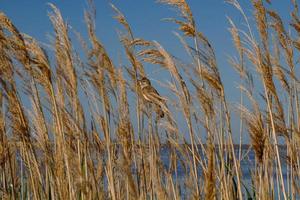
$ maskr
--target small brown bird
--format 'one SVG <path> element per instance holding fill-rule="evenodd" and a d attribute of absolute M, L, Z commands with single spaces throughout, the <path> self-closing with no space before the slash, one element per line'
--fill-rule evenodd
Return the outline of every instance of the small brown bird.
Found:
<path fill-rule="evenodd" d="M 157 91 L 151 84 L 151 83 L 149 79 L 145 77 L 142 78 L 142 79 L 138 81 L 142 91 L 142 94 L 144 98 L 148 103 L 153 104 L 156 106 L 156 110 L 157 114 L 160 118 L 163 118 L 164 117 L 164 113 L 161 106 L 165 104 L 165 99 L 161 97 Z"/>

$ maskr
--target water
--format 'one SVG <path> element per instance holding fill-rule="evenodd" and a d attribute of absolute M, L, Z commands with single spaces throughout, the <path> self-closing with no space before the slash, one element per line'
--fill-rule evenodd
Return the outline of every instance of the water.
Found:
<path fill-rule="evenodd" d="M 242 159 L 240 163 L 241 169 L 241 174 L 242 190 L 245 199 L 251 199 L 250 196 L 253 198 L 255 191 L 253 186 L 253 182 L 252 177 L 255 172 L 255 155 L 254 151 L 250 149 L 245 145 L 242 149 Z M 184 183 L 185 177 L 190 175 L 187 169 L 187 172 L 181 162 L 177 162 L 177 178 L 180 185 L 180 190 L 185 192 L 184 193 L 188 193 L 187 189 Z M 289 194 L 288 190 L 287 177 L 288 179 L 287 172 L 287 164 L 285 161 L 286 155 L 286 148 L 281 147 L 280 152 L 282 172 L 286 190 Z M 279 199 L 279 195 L 283 199 L 283 194 L 277 191 L 278 186 L 277 181 L 276 166 L 275 161 L 272 165 L 273 169 L 273 177 L 268 178 L 273 178 L 274 184 L 274 199 Z M 161 149 L 161 158 L 166 169 L 169 169 L 170 151 L 168 148 L 165 147 Z M 198 177 L 202 177 L 203 175 L 201 167 L 199 167 L 198 172 Z M 237 146 L 235 149 L 236 158 L 238 158 L 239 153 L 239 149 Z M 177 152 L 177 156 L 181 159 L 185 160 L 187 158 L 183 158 L 182 155 Z M 206 162 L 207 160 L 205 156 L 200 152 L 202 159 Z M 173 173 L 174 180 L 176 175 Z M 298 196 L 296 199 L 300 199 Z"/>

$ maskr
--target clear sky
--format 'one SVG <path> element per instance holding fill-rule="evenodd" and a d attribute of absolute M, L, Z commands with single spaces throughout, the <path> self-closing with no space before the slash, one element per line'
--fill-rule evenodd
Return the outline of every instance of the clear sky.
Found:
<path fill-rule="evenodd" d="M 176 25 L 161 20 L 164 18 L 173 17 L 177 14 L 167 6 L 156 3 L 156 0 L 118 0 L 94 0 L 97 11 L 96 27 L 98 36 L 103 43 L 114 60 L 118 60 L 118 55 L 122 53 L 122 48 L 119 42 L 118 35 L 116 30 L 121 26 L 112 18 L 114 14 L 109 4 L 112 3 L 121 10 L 126 17 L 131 26 L 136 37 L 141 37 L 148 40 L 155 40 L 162 44 L 166 49 L 179 58 L 182 52 L 182 47 L 172 32 L 176 30 Z M 207 36 L 215 50 L 219 67 L 221 72 L 221 76 L 225 86 L 227 96 L 231 104 L 238 102 L 239 97 L 237 88 L 238 77 L 227 61 L 228 56 L 235 56 L 235 52 L 230 34 L 228 30 L 229 24 L 226 16 L 230 16 L 239 27 L 243 27 L 242 18 L 237 10 L 223 0 L 187 0 L 191 8 L 197 23 L 198 29 Z M 53 30 L 48 15 L 50 8 L 48 2 L 55 4 L 60 10 L 65 20 L 71 25 L 73 29 L 80 32 L 86 37 L 86 28 L 83 15 L 84 11 L 87 7 L 87 0 L 0 0 L 0 11 L 4 12 L 13 22 L 20 31 L 32 36 L 41 42 L 45 43 L 49 43 L 49 39 L 46 35 L 53 35 Z M 272 8 L 280 13 L 284 20 L 288 19 L 291 9 L 289 0 L 273 0 Z M 248 0 L 240 0 L 242 6 L 249 17 L 252 9 Z M 237 141 L 237 136 L 234 140 Z"/>

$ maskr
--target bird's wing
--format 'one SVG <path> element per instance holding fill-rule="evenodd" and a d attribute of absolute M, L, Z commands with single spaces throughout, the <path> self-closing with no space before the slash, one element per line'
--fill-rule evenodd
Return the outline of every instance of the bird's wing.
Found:
<path fill-rule="evenodd" d="M 166 102 L 166 99 L 160 96 L 160 95 L 157 91 L 156 89 L 151 86 L 148 86 L 144 88 L 143 91 L 144 95 L 148 97 L 147 98 L 151 101 L 156 101 L 154 102 L 158 103 Z M 158 101 L 160 102 L 157 102 Z"/>

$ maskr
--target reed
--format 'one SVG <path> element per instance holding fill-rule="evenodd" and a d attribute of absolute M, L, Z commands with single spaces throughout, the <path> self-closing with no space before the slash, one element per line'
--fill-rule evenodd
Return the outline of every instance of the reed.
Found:
<path fill-rule="evenodd" d="M 69 26 L 55 5 L 49 4 L 52 11 L 49 16 L 53 26 L 52 56 L 34 37 L 22 33 L 4 13 L 0 13 L 0 199 L 197 199 L 298 199 L 300 195 L 299 124 L 299 80 L 297 72 L 299 49 L 300 20 L 296 1 L 291 2 L 292 9 L 289 31 L 278 13 L 271 9 L 270 1 L 252 0 L 253 16 L 246 16 L 238 0 L 227 0 L 241 14 L 246 25 L 241 27 L 228 17 L 229 29 L 237 53 L 228 60 L 240 77 L 240 84 L 237 90 L 240 94 L 240 101 L 234 109 L 229 105 L 214 49 L 209 40 L 197 27 L 191 8 L 185 0 L 160 0 L 159 3 L 173 7 L 177 15 L 167 20 L 178 25 L 177 37 L 189 57 L 185 62 L 174 56 L 158 42 L 146 40 L 135 34 L 124 14 L 112 4 L 114 17 L 120 25 L 118 39 L 123 47 L 126 59 L 120 63 L 112 58 L 96 33 L 95 20 L 96 9 L 91 0 L 85 15 L 88 42 L 77 34 L 86 57 L 79 57 L 70 38 Z M 166 72 L 167 82 L 159 81 L 157 86 L 147 72 L 151 64 Z M 239 112 L 240 133 L 233 133 L 232 112 Z M 245 163 L 255 167 L 248 167 L 252 178 L 249 184 L 242 168 Z M 249 150 L 244 150 L 242 143 L 244 135 L 250 136 Z M 240 144 L 234 144 L 233 135 L 240 134 Z M 255 161 L 249 159 L 249 151 L 254 151 Z M 255 23 L 250 24 L 248 18 L 253 18 Z M 166 91 L 171 95 L 164 95 L 161 91 Z"/>

